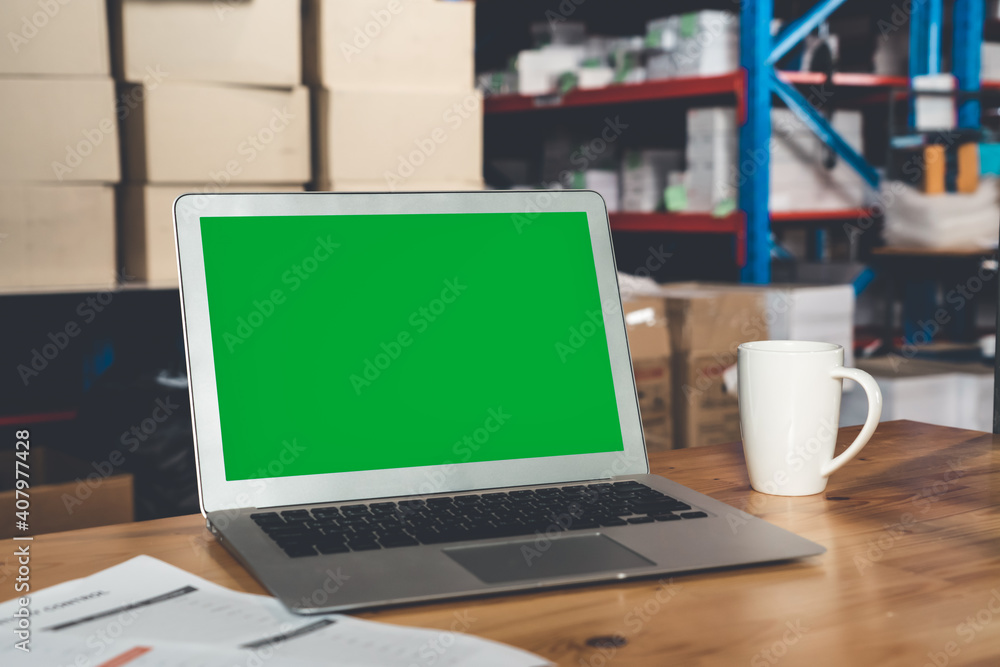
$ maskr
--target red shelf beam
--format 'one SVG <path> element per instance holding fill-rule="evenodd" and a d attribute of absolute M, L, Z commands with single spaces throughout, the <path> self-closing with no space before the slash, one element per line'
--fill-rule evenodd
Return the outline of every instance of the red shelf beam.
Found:
<path fill-rule="evenodd" d="M 67 410 L 59 412 L 38 413 L 19 415 L 0 416 L 0 426 L 15 426 L 66 421 L 71 421 L 76 419 L 78 415 L 77 410 Z"/>
<path fill-rule="evenodd" d="M 740 266 L 744 266 L 746 254 L 746 233 L 743 212 L 735 212 L 722 217 L 715 217 L 708 213 L 641 213 L 621 212 L 610 214 L 610 227 L 615 232 L 657 232 L 680 233 L 727 234 L 734 235 L 736 242 L 736 259 Z M 784 223 L 854 219 L 869 215 L 869 211 L 863 208 L 853 209 L 775 212 L 770 215 L 772 223 Z"/>
<path fill-rule="evenodd" d="M 815 221 L 838 220 L 854 219 L 871 216 L 871 212 L 867 209 L 863 208 L 858 208 L 854 209 L 825 210 L 807 211 L 797 211 L 771 212 L 770 216 L 772 223 L 786 223 L 806 221 Z"/>
<path fill-rule="evenodd" d="M 681 78 L 651 81 L 640 83 L 614 85 L 602 88 L 586 90 L 576 89 L 561 95 L 556 94 L 536 97 L 515 94 L 495 95 L 485 98 L 485 113 L 501 113 L 518 112 L 538 109 L 602 105 L 679 98 L 732 94 L 736 94 L 741 90 L 742 78 L 737 72 L 718 76 Z"/>
<path fill-rule="evenodd" d="M 518 112 L 539 109 L 598 105 L 731 94 L 740 99 L 743 89 L 743 76 L 741 71 L 708 77 L 692 77 L 649 81 L 641 83 L 612 85 L 604 88 L 587 90 L 576 89 L 561 95 L 555 94 L 536 97 L 513 94 L 490 96 L 485 101 L 485 113 L 501 113 Z M 840 87 L 871 88 L 908 87 L 910 81 L 904 76 L 888 76 L 865 73 L 838 72 L 833 74 L 833 84 Z M 825 73 L 783 71 L 779 75 L 785 82 L 802 85 L 822 85 L 826 80 Z M 983 88 L 1000 89 L 1000 82 L 983 82 Z"/>
<path fill-rule="evenodd" d="M 734 212 L 723 217 L 715 217 L 708 213 L 613 213 L 609 215 L 611 230 L 621 232 L 665 232 L 686 233 L 729 234 L 735 236 L 737 265 L 742 267 L 746 261 L 746 228 L 743 212 Z"/>

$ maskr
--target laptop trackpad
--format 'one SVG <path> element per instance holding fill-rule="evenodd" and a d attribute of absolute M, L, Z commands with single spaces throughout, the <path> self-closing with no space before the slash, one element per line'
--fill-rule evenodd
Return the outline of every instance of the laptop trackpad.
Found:
<path fill-rule="evenodd" d="M 621 571 L 655 564 L 604 535 L 592 534 L 541 540 L 536 539 L 496 544 L 444 548 L 443 552 L 485 583 L 495 584 L 534 579 L 541 579 L 613 571 Z"/>

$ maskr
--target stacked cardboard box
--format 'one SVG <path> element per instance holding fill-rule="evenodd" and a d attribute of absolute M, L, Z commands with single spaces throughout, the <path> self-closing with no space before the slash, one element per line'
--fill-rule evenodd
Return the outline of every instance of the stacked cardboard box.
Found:
<path fill-rule="evenodd" d="M 770 154 L 770 211 L 831 210 L 862 207 L 868 195 L 868 189 L 861 177 L 841 159 L 834 160 L 832 168 L 825 166 L 827 153 L 825 147 L 794 113 L 786 109 L 773 109 L 771 113 L 772 135 Z M 738 145 L 734 110 L 730 108 L 693 109 L 688 112 L 687 177 L 689 210 L 712 211 L 734 207 L 737 197 L 737 165 Z M 833 115 L 832 126 L 850 146 L 860 153 L 862 148 L 862 118 L 858 111 L 839 110 Z"/>
<path fill-rule="evenodd" d="M 305 81 L 313 88 L 315 118 L 315 183 L 318 189 L 338 191 L 458 190 L 482 189 L 482 95 L 474 89 L 473 57 L 474 3 L 465 2 L 442 2 L 435 0 L 362 0 L 354 3 L 337 0 L 304 0 Z"/>
<path fill-rule="evenodd" d="M 57 2 L 41 3 L 36 0 L 5 0 L 0 6 L 0 23 L 9 48 L 0 49 L 0 212 L 0 288 L 108 287 L 115 281 L 114 199 L 112 185 L 120 180 L 118 137 L 114 87 L 110 74 L 105 0 L 79 0 L 70 4 Z"/>
<path fill-rule="evenodd" d="M 675 442 L 677 447 L 691 447 L 738 441 L 740 437 L 739 413 L 736 395 L 726 391 L 723 381 L 723 373 L 736 362 L 737 346 L 744 342 L 769 338 L 765 295 L 756 291 L 731 289 L 727 286 L 711 286 L 687 284 L 665 287 L 668 322 L 673 351 L 673 395 L 675 410 Z"/>
<path fill-rule="evenodd" d="M 111 21 L 119 95 L 119 118 L 123 121 L 125 185 L 120 190 L 119 230 L 125 274 L 155 284 L 177 284 L 171 203 L 180 193 L 193 192 L 301 190 L 311 180 L 309 92 L 301 83 L 301 18 L 298 3 L 276 0 L 149 2 L 142 0 L 113 0 Z"/>
<path fill-rule="evenodd" d="M 679 283 L 664 286 L 660 293 L 665 300 L 670 335 L 673 378 L 671 392 L 674 407 L 675 447 L 690 447 L 740 440 L 738 401 L 734 389 L 726 386 L 723 375 L 736 363 L 738 345 L 744 342 L 768 339 L 811 340 L 839 344 L 845 349 L 845 365 L 853 366 L 853 336 L 854 294 L 852 285 L 783 285 L 753 286 L 698 283 Z"/>
<path fill-rule="evenodd" d="M 671 396 L 671 351 L 664 299 L 653 297 L 642 297 L 623 302 L 623 308 L 644 435 L 648 451 L 660 451 L 672 449 L 674 424 Z"/>

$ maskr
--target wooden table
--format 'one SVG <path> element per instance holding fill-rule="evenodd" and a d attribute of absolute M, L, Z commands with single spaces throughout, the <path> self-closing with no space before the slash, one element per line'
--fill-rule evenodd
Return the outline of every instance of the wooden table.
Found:
<path fill-rule="evenodd" d="M 902 421 L 883 424 L 858 459 L 833 476 L 825 494 L 798 498 L 767 496 L 750 490 L 739 444 L 666 452 L 653 456 L 653 470 L 826 546 L 828 553 L 805 561 L 675 577 L 393 609 L 360 615 L 389 623 L 461 630 L 531 650 L 563 665 L 598 667 L 609 664 L 630 665 L 861 665 L 1000 665 L 1000 436 Z M 149 554 L 232 589 L 262 594 L 263 590 L 208 533 L 198 515 L 40 536 L 33 543 L 32 585 L 38 588 L 95 572 L 139 554 Z M 7 562 L 0 570 L 0 599 L 13 598 L 14 542 L 6 540 L 0 548 Z M 858 432 L 853 428 L 840 431 L 842 446 Z"/>

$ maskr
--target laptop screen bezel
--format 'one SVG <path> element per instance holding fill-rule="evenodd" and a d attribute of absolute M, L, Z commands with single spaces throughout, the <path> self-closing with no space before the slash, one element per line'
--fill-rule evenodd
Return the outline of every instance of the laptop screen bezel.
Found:
<path fill-rule="evenodd" d="M 476 192 L 191 194 L 179 196 L 174 205 L 175 233 L 198 474 L 199 494 L 203 513 L 232 509 L 269 507 L 454 492 L 596 479 L 649 472 L 619 291 L 607 211 L 603 199 L 592 191 L 484 191 Z M 202 217 L 491 213 L 519 214 L 519 224 L 531 224 L 542 212 L 583 212 L 587 215 L 624 450 L 599 453 L 361 471 L 236 480 L 226 480 L 200 221 Z M 573 415 L 553 415 L 553 419 L 572 419 Z"/>

